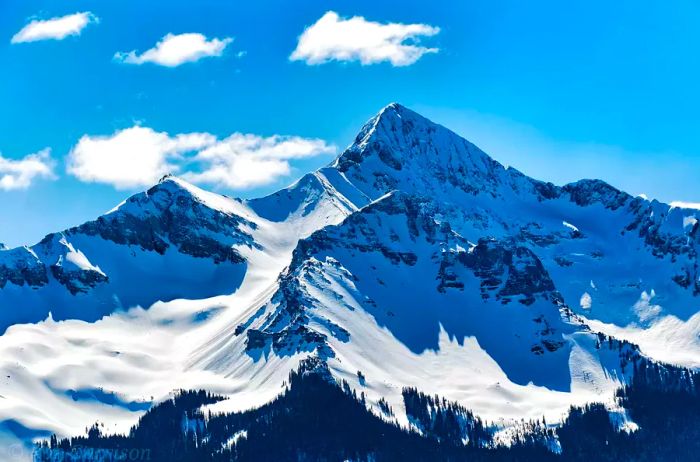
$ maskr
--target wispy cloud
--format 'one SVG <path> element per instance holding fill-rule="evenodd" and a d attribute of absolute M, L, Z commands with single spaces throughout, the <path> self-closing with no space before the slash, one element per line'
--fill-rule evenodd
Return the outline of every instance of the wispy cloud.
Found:
<path fill-rule="evenodd" d="M 229 37 L 221 39 L 216 38 L 208 39 L 205 35 L 198 33 L 186 33 L 178 35 L 167 34 L 152 48 L 140 54 L 135 50 L 128 52 L 116 52 L 114 59 L 127 64 L 141 65 L 139 64 L 150 63 L 168 67 L 175 67 L 190 62 L 194 62 L 206 57 L 216 57 L 221 56 L 226 48 L 234 39 Z"/>
<path fill-rule="evenodd" d="M 335 152 L 335 147 L 328 145 L 325 141 L 318 139 L 310 139 L 294 136 L 278 136 L 263 137 L 256 135 L 235 133 L 198 153 L 194 159 L 204 165 L 204 169 L 199 173 L 189 172 L 183 176 L 193 182 L 212 184 L 236 189 L 268 184 L 280 177 L 290 175 L 290 160 L 311 157 Z"/>
<path fill-rule="evenodd" d="M 61 40 L 72 35 L 79 35 L 88 24 L 100 22 L 98 18 L 90 12 L 80 12 L 60 17 L 56 17 L 45 20 L 33 20 L 12 37 L 11 42 L 13 44 L 53 39 L 54 40 Z"/>
<path fill-rule="evenodd" d="M 290 56 L 290 60 L 300 60 L 312 65 L 325 63 L 329 61 L 358 61 L 365 65 L 388 61 L 394 66 L 410 66 L 427 53 L 435 53 L 439 49 L 420 46 L 419 41 L 421 37 L 433 36 L 439 33 L 440 28 L 424 24 L 380 23 L 366 20 L 363 16 L 356 16 L 348 19 L 340 17 L 336 12 L 328 11 L 315 23 L 307 28 L 298 39 L 297 47 Z"/>
<path fill-rule="evenodd" d="M 673 201 L 669 204 L 673 207 L 691 209 L 695 209 L 700 210 L 700 203 L 693 202 L 677 201 Z"/>
<path fill-rule="evenodd" d="M 50 179 L 54 178 L 53 167 L 54 164 L 50 157 L 50 149 L 47 148 L 18 160 L 6 158 L 0 155 L 0 190 L 11 190 L 26 189 L 32 184 L 35 179 L 41 178 Z"/>
<path fill-rule="evenodd" d="M 235 133 L 223 139 L 207 133 L 186 133 L 172 136 L 146 127 L 135 126 L 117 132 L 110 136 L 83 136 L 70 152 L 67 161 L 68 172 L 83 181 L 105 183 L 118 188 L 130 188 L 151 185 L 167 172 L 181 175 L 190 181 L 235 189 L 241 189 L 270 183 L 289 174 L 291 170 L 290 162 L 295 159 L 304 158 L 335 152 L 335 147 L 328 145 L 324 140 L 275 135 L 266 137 L 250 134 Z"/>

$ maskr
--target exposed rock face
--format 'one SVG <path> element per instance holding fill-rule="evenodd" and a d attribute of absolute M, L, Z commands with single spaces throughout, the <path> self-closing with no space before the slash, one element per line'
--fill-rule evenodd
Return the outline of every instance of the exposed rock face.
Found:
<path fill-rule="evenodd" d="M 616 210 L 624 205 L 633 198 L 629 195 L 600 180 L 581 180 L 577 182 L 568 184 L 563 187 L 562 191 L 568 194 L 571 200 L 579 206 L 588 206 L 597 203 L 601 203 L 605 208 Z"/>
<path fill-rule="evenodd" d="M 55 279 L 68 289 L 70 293 L 74 295 L 81 292 L 86 293 L 89 289 L 94 287 L 100 283 L 105 282 L 109 279 L 101 273 L 94 271 L 66 271 L 62 266 L 52 265 L 51 271 Z"/>
<path fill-rule="evenodd" d="M 98 235 L 104 239 L 123 245 L 133 245 L 162 254 L 173 245 L 180 252 L 200 258 L 211 258 L 217 263 L 227 261 L 233 263 L 242 263 L 243 259 L 231 246 L 242 244 L 256 246 L 251 235 L 241 230 L 242 225 L 255 229 L 255 224 L 240 217 L 210 208 L 194 198 L 191 193 L 172 180 L 166 178 L 157 185 L 145 192 L 131 197 L 123 206 L 111 213 L 67 231 L 68 235 L 81 233 L 94 236 Z"/>
<path fill-rule="evenodd" d="M 36 252 L 50 271 L 54 278 L 72 294 L 86 293 L 100 284 L 108 282 L 108 278 L 101 270 L 90 263 L 82 252 L 76 250 L 63 233 L 47 235 L 36 248 Z"/>
<path fill-rule="evenodd" d="M 387 229 L 382 226 L 382 215 L 394 217 L 404 224 L 409 237 L 414 240 L 419 236 L 424 237 L 428 242 L 435 243 L 439 233 L 449 232 L 449 224 L 443 227 L 432 218 L 432 214 L 437 212 L 437 207 L 426 198 L 402 193 L 397 191 L 383 199 L 375 202 L 364 208 L 362 213 L 353 214 L 343 222 L 342 227 L 328 227 L 313 234 L 307 239 L 301 241 L 294 253 L 293 262 L 298 262 L 321 250 L 338 246 L 359 252 L 381 252 L 392 264 L 416 265 L 417 255 L 398 242 L 401 238 L 394 232 L 389 231 L 387 240 Z"/>
<path fill-rule="evenodd" d="M 26 285 L 33 288 L 39 288 L 48 284 L 50 274 L 60 284 L 64 286 L 71 294 L 83 293 L 109 279 L 97 268 L 92 267 L 83 254 L 78 252 L 66 241 L 64 234 L 50 234 L 32 249 L 24 247 L 11 250 L 7 250 L 0 252 L 0 288 L 4 288 L 8 282 L 21 286 Z"/>
<path fill-rule="evenodd" d="M 482 295 L 488 297 L 490 292 L 495 292 L 499 298 L 517 295 L 525 296 L 523 303 L 532 303 L 534 296 L 554 291 L 554 284 L 541 262 L 533 252 L 525 247 L 501 243 L 493 239 L 481 239 L 477 245 L 469 252 L 463 252 L 459 254 L 459 261 L 472 270 L 482 281 Z"/>
<path fill-rule="evenodd" d="M 298 277 L 304 278 L 308 272 L 316 270 L 313 263 L 305 263 L 300 267 L 292 269 L 280 279 L 280 286 L 269 304 L 276 308 L 268 314 L 257 328 L 246 329 L 247 326 L 240 325 L 237 330 L 238 335 L 246 330 L 246 350 L 252 354 L 256 350 L 263 350 L 271 347 L 276 354 L 282 356 L 315 351 L 324 358 L 333 357 L 334 353 L 327 343 L 327 335 L 309 326 L 312 319 L 319 321 L 327 327 L 333 335 L 345 341 L 349 339 L 347 332 L 339 326 L 335 325 L 326 319 L 315 316 L 307 310 L 312 307 L 313 299 L 304 289 Z"/>
<path fill-rule="evenodd" d="M 33 287 L 40 287 L 48 283 L 48 278 L 46 266 L 40 262 L 34 253 L 29 249 L 25 247 L 15 248 L 17 249 L 8 250 L 4 249 L 0 251 L 0 288 L 4 288 L 9 283 L 21 286 L 27 285 Z"/>

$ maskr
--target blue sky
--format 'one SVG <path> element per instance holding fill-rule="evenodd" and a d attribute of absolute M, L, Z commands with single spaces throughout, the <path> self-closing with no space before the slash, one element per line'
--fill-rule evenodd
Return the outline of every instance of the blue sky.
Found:
<path fill-rule="evenodd" d="M 596 176 L 630 192 L 668 201 L 700 202 L 697 178 L 700 171 L 700 95 L 696 89 L 700 76 L 700 8 L 693 2 L 608 2 L 430 1 L 384 1 L 162 1 L 1 0 L 0 13 L 0 241 L 12 245 L 35 242 L 45 234 L 94 218 L 134 192 L 144 189 L 152 175 L 171 167 L 208 189 L 243 197 L 261 195 L 286 185 L 304 173 L 327 163 L 350 142 L 362 123 L 389 102 L 397 101 L 462 134 L 499 160 L 538 178 L 560 183 Z M 60 24 L 34 23 L 68 16 L 71 21 Z"/>

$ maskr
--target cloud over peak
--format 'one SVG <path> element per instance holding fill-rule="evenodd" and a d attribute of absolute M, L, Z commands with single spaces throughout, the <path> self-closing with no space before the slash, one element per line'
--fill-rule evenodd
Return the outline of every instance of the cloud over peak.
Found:
<path fill-rule="evenodd" d="M 146 63 L 151 63 L 168 67 L 175 67 L 190 62 L 194 62 L 206 57 L 220 57 L 226 48 L 234 39 L 229 37 L 221 39 L 215 38 L 209 39 L 201 33 L 185 33 L 177 35 L 170 33 L 162 38 L 154 47 L 138 55 L 136 50 L 128 52 L 117 52 L 114 56 L 115 60 L 128 64 L 140 65 Z"/>
<path fill-rule="evenodd" d="M 188 172 L 183 176 L 190 181 L 217 185 L 234 189 L 253 187 L 268 184 L 280 177 L 291 174 L 290 160 L 312 157 L 322 154 L 333 154 L 336 148 L 319 139 L 311 139 L 294 136 L 284 136 L 276 135 L 265 137 L 249 134 L 235 133 L 196 154 L 195 160 L 205 167 L 199 172 Z"/>
<path fill-rule="evenodd" d="M 290 136 L 278 136 L 262 137 L 258 135 L 235 133 L 223 139 L 207 133 L 185 133 L 172 136 L 164 132 L 158 132 L 148 127 L 134 126 L 117 132 L 110 136 L 97 136 L 83 135 L 68 155 L 67 171 L 82 181 L 105 183 L 121 189 L 150 186 L 166 173 L 178 174 L 192 182 L 236 189 L 241 189 L 268 184 L 291 173 L 291 160 L 335 152 L 335 148 L 322 140 Z"/>
<path fill-rule="evenodd" d="M 0 155 L 0 190 L 14 190 L 25 189 L 29 187 L 35 179 L 40 178 L 50 179 L 54 178 L 53 169 L 53 162 L 50 158 L 50 149 L 46 148 L 36 153 L 28 155 L 23 158 L 18 160 L 6 158 Z"/>
<path fill-rule="evenodd" d="M 315 23 L 307 28 L 299 38 L 297 46 L 290 56 L 290 60 L 299 60 L 311 65 L 326 63 L 333 60 L 340 61 L 358 61 L 364 65 L 388 61 L 394 66 L 405 66 L 413 64 L 426 53 L 436 53 L 439 49 L 420 46 L 419 41 L 421 37 L 433 36 L 439 33 L 440 28 L 424 24 L 380 23 L 366 20 L 363 16 L 356 16 L 348 19 L 340 17 L 335 11 L 328 11 Z"/>
<path fill-rule="evenodd" d="M 13 44 L 53 39 L 54 40 L 61 40 L 72 35 L 79 35 L 88 24 L 100 22 L 98 18 L 90 12 L 80 12 L 60 17 L 56 17 L 45 20 L 33 20 L 13 36 L 11 40 Z"/>
<path fill-rule="evenodd" d="M 193 133 L 177 135 L 173 137 L 163 132 L 157 132 L 148 127 L 134 126 L 118 131 L 110 136 L 95 136 L 83 135 L 69 153 L 67 167 L 69 173 L 86 182 L 108 183 L 118 188 L 130 188 L 149 185 L 165 174 L 178 171 L 177 162 L 185 153 L 203 148 L 213 143 L 215 139 L 212 135 L 204 133 Z"/>

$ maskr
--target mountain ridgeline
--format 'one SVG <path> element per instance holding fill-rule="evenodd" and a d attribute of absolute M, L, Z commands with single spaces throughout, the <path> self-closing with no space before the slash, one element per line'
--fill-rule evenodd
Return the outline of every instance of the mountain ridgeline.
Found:
<path fill-rule="evenodd" d="M 104 348 L 105 364 L 92 360 L 98 381 L 119 369 L 124 382 L 153 376 L 152 397 L 130 390 L 127 401 L 161 401 L 147 412 L 119 409 L 133 428 L 125 435 L 96 425 L 84 436 L 60 432 L 35 450 L 38 460 L 112 460 L 115 451 L 148 450 L 152 460 L 649 460 L 680 460 L 696 449 L 698 344 L 700 300 L 700 227 L 697 212 L 629 195 L 599 180 L 583 180 L 562 186 L 536 180 L 499 163 L 462 137 L 400 105 L 391 103 L 363 126 L 352 144 L 327 166 L 266 197 L 241 201 L 207 192 L 172 176 L 93 221 L 49 236 L 35 246 L 0 250 L 0 328 L 34 322 L 40 330 L 50 312 L 53 320 L 81 319 L 80 329 L 100 329 L 97 320 L 119 319 L 107 336 L 138 321 L 178 345 L 160 375 L 138 368 L 150 344 L 130 355 Z M 115 404 L 75 399 L 76 423 Z M 56 394 L 83 396 L 79 379 L 60 389 L 56 376 L 36 382 Z M 157 318 L 131 316 L 131 307 L 148 308 L 159 301 Z M 37 421 L 7 414 L 27 428 L 43 429 Z M 89 385 L 117 394 L 122 391 L 102 382 Z M 50 336 L 61 336 L 61 323 L 51 323 Z M 190 390 L 169 398 L 167 392 L 184 387 Z M 28 412 L 38 406 L 27 401 L 19 408 Z"/>

